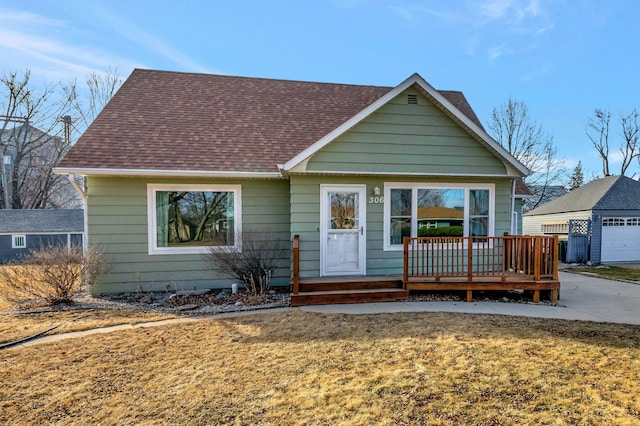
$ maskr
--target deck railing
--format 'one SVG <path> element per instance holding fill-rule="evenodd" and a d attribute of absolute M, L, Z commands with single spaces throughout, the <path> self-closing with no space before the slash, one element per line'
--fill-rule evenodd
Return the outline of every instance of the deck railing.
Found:
<path fill-rule="evenodd" d="M 536 281 L 548 279 L 558 280 L 558 236 L 504 236 L 502 237 L 430 237 L 404 238 L 404 274 L 403 279 L 405 283 L 411 279 L 426 279 L 437 281 L 444 279 L 456 279 L 472 281 L 478 278 L 486 278 L 499 279 L 504 282 L 516 279 L 530 279 Z"/>

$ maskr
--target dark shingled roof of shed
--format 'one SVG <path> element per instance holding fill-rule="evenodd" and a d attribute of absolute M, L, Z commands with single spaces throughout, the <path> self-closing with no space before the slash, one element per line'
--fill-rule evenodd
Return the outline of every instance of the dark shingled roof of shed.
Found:
<path fill-rule="evenodd" d="M 136 69 L 63 160 L 57 166 L 61 168 L 171 170 L 230 172 L 277 172 L 277 164 L 283 164 L 326 135 L 394 88 L 386 87 L 308 82 Z M 481 124 L 462 93 L 454 91 L 439 91 L 443 96 L 481 128 Z"/>
<path fill-rule="evenodd" d="M 579 211 L 598 210 L 640 210 L 640 182 L 625 176 L 611 176 L 600 179 L 594 180 L 559 197 L 537 208 L 526 213 L 525 216 L 531 216 Z"/>
<path fill-rule="evenodd" d="M 0 233 L 7 234 L 58 233 L 82 233 L 84 230 L 84 215 L 82 209 L 75 209 L 53 210 L 44 209 L 34 210 L 23 209 L 7 210 L 0 210 Z"/>

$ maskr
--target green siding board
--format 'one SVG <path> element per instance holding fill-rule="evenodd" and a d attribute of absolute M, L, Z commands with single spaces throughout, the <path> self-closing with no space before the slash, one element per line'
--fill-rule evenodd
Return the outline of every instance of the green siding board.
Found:
<path fill-rule="evenodd" d="M 349 132 L 368 134 L 397 135 L 404 135 L 430 137 L 430 136 L 441 137 L 471 137 L 467 131 L 457 126 L 444 125 L 440 122 L 436 123 L 410 124 L 401 124 L 389 122 L 385 123 L 374 123 L 364 120 L 352 128 Z M 432 117 L 423 117 L 423 122 L 427 119 L 432 120 Z"/>
<path fill-rule="evenodd" d="M 288 246 L 290 242 L 289 181 L 189 179 L 168 180 L 159 178 L 131 178 L 89 177 L 88 182 L 88 208 L 89 244 L 102 252 L 107 263 L 107 271 L 101 284 L 91 290 L 95 293 L 134 291 L 139 287 L 147 290 L 164 291 L 168 285 L 179 283 L 187 288 L 216 288 L 229 287 L 233 279 L 220 271 L 211 270 L 200 254 L 186 255 L 148 255 L 147 214 L 147 183 L 167 183 L 241 185 L 243 222 L 244 229 L 253 229 L 254 225 L 262 230 L 276 232 L 275 236 Z M 275 272 L 272 282 L 276 284 L 288 283 L 290 279 L 290 259 L 287 251 L 282 261 L 283 266 Z"/>
<path fill-rule="evenodd" d="M 485 156 L 486 149 L 463 138 L 430 138 L 429 143 L 423 143 L 424 136 L 411 136 L 401 135 L 402 143 L 385 138 L 378 141 L 367 141 L 365 137 L 361 137 L 362 140 L 354 140 L 344 141 L 339 144 L 333 144 L 329 145 L 320 153 L 315 155 L 344 154 L 357 153 L 362 154 L 362 144 L 366 142 L 366 150 L 367 154 L 387 154 L 389 151 L 389 144 L 393 143 L 393 155 L 405 154 L 439 155 L 445 157 L 451 157 L 451 153 L 454 149 L 457 157 L 458 155 L 475 156 Z"/>
<path fill-rule="evenodd" d="M 378 124 L 409 125 L 424 126 L 425 121 L 425 117 L 428 117 L 430 125 L 444 127 L 456 127 L 456 125 L 449 117 L 445 116 L 438 110 L 423 110 L 424 114 L 417 113 L 413 114 L 393 113 L 389 112 L 385 113 L 375 113 L 368 117 L 363 121 L 367 123 Z"/>

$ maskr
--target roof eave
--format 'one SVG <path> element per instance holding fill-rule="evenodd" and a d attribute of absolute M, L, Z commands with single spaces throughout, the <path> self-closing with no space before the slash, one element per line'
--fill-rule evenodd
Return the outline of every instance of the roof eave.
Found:
<path fill-rule="evenodd" d="M 95 168 L 80 168 L 58 167 L 53 169 L 54 174 L 67 175 L 94 176 L 115 176 L 138 177 L 186 177 L 209 178 L 243 178 L 266 179 L 283 179 L 282 173 L 278 171 L 270 172 L 223 171 L 189 170 L 142 169 Z"/>

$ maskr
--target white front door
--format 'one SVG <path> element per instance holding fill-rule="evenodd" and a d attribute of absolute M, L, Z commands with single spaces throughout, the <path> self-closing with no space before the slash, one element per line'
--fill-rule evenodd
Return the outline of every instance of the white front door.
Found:
<path fill-rule="evenodd" d="M 366 185 L 321 185 L 321 256 L 320 263 L 322 276 L 339 275 L 365 275 L 366 212 L 365 207 Z"/>

